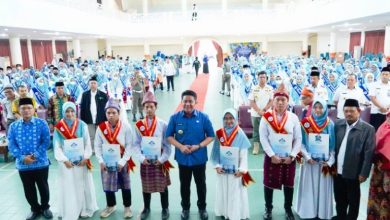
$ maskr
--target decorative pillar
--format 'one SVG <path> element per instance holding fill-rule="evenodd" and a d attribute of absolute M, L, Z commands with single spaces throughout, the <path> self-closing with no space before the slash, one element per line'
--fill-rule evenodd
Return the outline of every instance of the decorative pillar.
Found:
<path fill-rule="evenodd" d="M 73 45 L 74 55 L 74 59 L 76 59 L 80 57 L 81 57 L 81 51 L 80 40 L 78 39 L 73 39 Z"/>
<path fill-rule="evenodd" d="M 10 47 L 11 57 L 13 65 L 19 64 L 23 65 L 23 62 L 21 49 L 20 38 L 18 37 L 10 37 L 9 39 Z"/>
<path fill-rule="evenodd" d="M 33 57 L 32 46 L 31 39 L 27 39 L 27 45 L 28 55 L 30 66 L 34 66 L 34 61 Z"/>
<path fill-rule="evenodd" d="M 331 59 L 335 58 L 336 56 L 336 34 L 335 32 L 331 32 L 330 35 L 329 51 L 329 55 Z"/>

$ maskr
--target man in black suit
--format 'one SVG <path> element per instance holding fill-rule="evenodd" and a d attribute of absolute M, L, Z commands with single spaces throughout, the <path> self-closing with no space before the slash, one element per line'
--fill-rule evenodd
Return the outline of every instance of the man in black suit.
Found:
<path fill-rule="evenodd" d="M 96 129 L 97 125 L 107 120 L 104 109 L 108 98 L 107 94 L 99 90 L 98 89 L 98 84 L 96 74 L 89 79 L 89 85 L 90 89 L 82 94 L 80 105 L 80 119 L 85 122 L 88 126 L 89 133 L 93 150 L 95 145 L 93 145 L 95 137 Z"/>
<path fill-rule="evenodd" d="M 372 159 L 375 148 L 375 131 L 374 127 L 360 119 L 360 113 L 359 102 L 354 99 L 347 99 L 343 108 L 345 119 L 337 120 L 335 124 L 336 144 L 336 156 L 337 174 L 334 179 L 334 193 L 336 204 L 337 217 L 332 218 L 339 220 L 354 220 L 358 219 L 360 200 L 360 184 L 364 182 L 368 177 L 371 169 Z"/>

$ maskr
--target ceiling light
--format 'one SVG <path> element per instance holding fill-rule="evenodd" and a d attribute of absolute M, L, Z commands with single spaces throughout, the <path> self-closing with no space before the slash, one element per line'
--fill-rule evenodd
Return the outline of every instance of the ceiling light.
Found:
<path fill-rule="evenodd" d="M 8 31 L 7 27 L 6 29 L 5 27 L 4 31 Z"/>
<path fill-rule="evenodd" d="M 8 37 L 8 34 L 2 33 L 1 35 L 0 33 L 0 37 Z"/>

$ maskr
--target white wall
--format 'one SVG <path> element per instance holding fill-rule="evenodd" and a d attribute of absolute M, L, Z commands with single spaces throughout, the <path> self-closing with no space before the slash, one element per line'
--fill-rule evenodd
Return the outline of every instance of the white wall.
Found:
<path fill-rule="evenodd" d="M 343 32 L 341 33 L 337 33 L 336 36 L 336 51 L 339 52 L 349 52 L 350 37 L 350 33 L 348 32 Z"/>
<path fill-rule="evenodd" d="M 330 37 L 330 33 L 319 33 L 317 36 L 317 56 L 318 58 L 320 54 L 323 53 L 329 52 Z M 336 37 L 337 39 L 337 36 Z"/>
<path fill-rule="evenodd" d="M 336 52 L 348 52 L 349 50 L 350 37 L 350 33 L 348 32 L 337 32 L 336 35 L 336 46 L 335 48 Z M 329 51 L 330 37 L 330 33 L 319 33 L 317 39 L 317 56 L 318 56 L 322 53 L 330 52 Z"/>
<path fill-rule="evenodd" d="M 98 43 L 96 39 L 92 39 L 90 40 L 81 40 L 80 43 L 81 53 L 81 57 L 84 59 L 94 59 L 94 60 L 98 58 Z"/>
<path fill-rule="evenodd" d="M 112 46 L 112 48 L 114 56 L 121 55 L 119 56 L 125 57 L 129 56 L 132 59 L 143 59 L 144 57 L 144 46 L 142 45 L 138 46 Z"/>
<path fill-rule="evenodd" d="M 174 44 L 176 45 L 150 45 L 150 55 L 153 55 L 157 53 L 157 51 L 160 51 L 166 55 L 182 54 L 183 50 L 183 45 L 179 44 Z"/>
<path fill-rule="evenodd" d="M 268 55 L 273 56 L 282 56 L 293 55 L 300 56 L 302 52 L 302 42 L 268 42 Z"/>

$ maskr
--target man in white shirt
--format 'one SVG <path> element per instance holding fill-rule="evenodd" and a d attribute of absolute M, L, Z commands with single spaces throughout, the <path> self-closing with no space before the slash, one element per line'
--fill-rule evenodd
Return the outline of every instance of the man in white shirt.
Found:
<path fill-rule="evenodd" d="M 365 102 L 365 98 L 362 90 L 358 87 L 356 87 L 357 77 L 355 74 L 349 74 L 347 77 L 347 84 L 346 86 L 342 86 L 337 89 L 334 96 L 334 102 L 337 107 L 337 118 L 340 119 L 344 119 L 344 115 L 343 108 L 345 101 L 346 100 L 352 98 L 358 100 L 359 103 L 362 104 Z"/>
<path fill-rule="evenodd" d="M 375 130 L 373 126 L 359 119 L 360 117 L 360 113 L 359 102 L 355 99 L 347 99 L 343 108 L 345 119 L 337 120 L 335 124 L 336 146 L 335 152 L 336 156 L 337 175 L 334 179 L 334 193 L 336 204 L 337 217 L 333 219 L 340 220 L 354 220 L 358 218 L 360 201 L 360 184 L 366 181 L 369 175 L 371 168 L 372 158 L 374 154 L 375 146 Z"/>
<path fill-rule="evenodd" d="M 260 149 L 259 128 L 261 118 L 264 113 L 270 108 L 272 104 L 273 92 L 273 88 L 266 84 L 268 79 L 267 75 L 265 71 L 262 71 L 257 74 L 259 84 L 254 87 L 251 91 L 248 98 L 250 102 L 251 110 L 251 114 L 253 130 L 253 154 L 256 155 L 258 154 Z"/>
<path fill-rule="evenodd" d="M 176 70 L 174 66 L 169 57 L 166 57 L 165 59 L 166 63 L 163 66 L 163 70 L 162 68 L 163 75 L 167 77 L 167 91 L 169 91 L 172 86 L 172 91 L 176 91 L 174 89 L 174 75 L 176 74 Z"/>
<path fill-rule="evenodd" d="M 314 94 L 314 99 L 318 99 L 318 98 L 328 101 L 328 94 L 327 89 L 324 85 L 320 85 L 320 73 L 316 67 L 313 67 L 311 72 L 310 75 L 310 85 L 308 85 L 308 87 Z"/>
<path fill-rule="evenodd" d="M 388 112 L 390 108 L 390 68 L 388 67 L 384 67 L 381 72 L 380 76 L 381 80 L 372 85 L 372 86 L 369 91 L 369 95 L 371 99 L 372 103 L 371 109 L 370 124 L 374 126 L 376 130 L 377 130 L 382 123 L 386 120 L 386 112 Z"/>
<path fill-rule="evenodd" d="M 17 97 L 12 86 L 13 85 L 6 85 L 3 90 L 6 97 L 2 100 L 1 99 L 1 103 L 3 107 L 3 117 L 5 117 L 6 121 L 6 134 L 11 123 L 15 121 L 16 119 L 12 111 L 12 103 Z"/>

